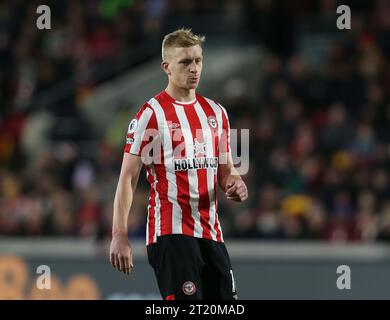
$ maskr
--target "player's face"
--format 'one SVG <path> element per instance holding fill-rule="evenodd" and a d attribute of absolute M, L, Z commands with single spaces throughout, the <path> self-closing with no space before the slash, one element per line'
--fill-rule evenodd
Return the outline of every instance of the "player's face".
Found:
<path fill-rule="evenodd" d="M 182 48 L 172 48 L 168 59 L 167 60 L 166 71 L 169 76 L 170 82 L 177 87 L 185 89 L 194 89 L 198 86 L 200 79 L 202 68 L 203 59 L 202 52 L 202 48 L 198 45 L 190 47 Z"/>

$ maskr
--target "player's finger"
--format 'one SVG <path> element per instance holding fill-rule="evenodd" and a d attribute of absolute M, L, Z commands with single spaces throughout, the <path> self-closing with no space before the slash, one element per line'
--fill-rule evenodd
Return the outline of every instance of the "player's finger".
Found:
<path fill-rule="evenodd" d="M 240 192 L 239 196 L 241 200 L 241 201 L 246 200 L 247 196 L 247 192 L 245 191 L 241 193 Z"/>
<path fill-rule="evenodd" d="M 112 257 L 113 262 L 114 263 L 112 263 L 115 269 L 118 269 L 119 267 L 119 263 L 117 257 L 117 255 L 115 254 L 113 254 L 113 259 Z"/>
<path fill-rule="evenodd" d="M 245 192 L 246 189 L 244 185 L 240 185 L 242 186 L 237 187 L 236 191 L 235 189 L 235 194 L 239 195 L 240 194 L 244 192 Z"/>
<path fill-rule="evenodd" d="M 113 267 L 115 267 L 114 260 L 114 255 L 112 252 L 110 255 L 110 262 Z"/>
<path fill-rule="evenodd" d="M 227 199 L 230 200 L 236 201 L 239 202 L 240 201 L 240 197 L 238 196 L 228 196 Z"/>
<path fill-rule="evenodd" d="M 236 181 L 234 180 L 230 182 L 226 185 L 227 190 L 228 189 L 232 187 L 236 184 Z"/>
<path fill-rule="evenodd" d="M 230 182 L 229 185 L 228 183 L 226 187 L 227 189 L 231 187 L 235 184 L 235 181 Z"/>
<path fill-rule="evenodd" d="M 110 256 L 110 261 L 113 267 L 116 268 L 116 258 L 114 253 L 113 252 Z"/>
<path fill-rule="evenodd" d="M 241 188 L 243 189 L 238 192 L 237 193 L 241 195 L 242 193 L 243 195 L 248 193 L 246 188 L 244 187 L 245 188 Z"/>
<path fill-rule="evenodd" d="M 238 193 L 242 194 L 248 194 L 248 191 L 246 187 L 245 186 L 241 189 L 243 190 Z"/>
<path fill-rule="evenodd" d="M 124 267 L 124 271 L 128 276 L 131 272 L 130 262 L 130 258 L 129 256 L 125 256 L 127 257 L 124 257 L 124 262 L 123 260 Z"/>
<path fill-rule="evenodd" d="M 125 257 L 124 256 L 120 256 L 119 259 L 120 267 L 119 271 L 120 269 L 120 272 L 126 273 Z"/>
<path fill-rule="evenodd" d="M 236 200 L 240 198 L 240 194 L 244 192 L 244 191 L 243 189 L 240 193 L 239 190 L 235 190 L 232 194 L 227 195 L 228 198 L 229 200 Z M 229 199 L 229 198 L 233 198 L 231 199 Z"/>
<path fill-rule="evenodd" d="M 120 271 L 122 271 L 123 267 L 124 267 L 122 261 L 122 256 L 118 254 L 117 256 L 117 260 L 118 264 L 117 265 L 117 269 Z"/>
<path fill-rule="evenodd" d="M 128 257 L 124 257 L 124 262 L 123 260 L 124 265 L 124 269 L 126 274 L 129 275 L 131 271 L 130 268 L 130 258 Z"/>
<path fill-rule="evenodd" d="M 234 194 L 232 193 L 236 190 L 237 186 L 235 183 L 234 185 L 227 189 L 226 194 L 229 195 Z"/>
<path fill-rule="evenodd" d="M 244 190 L 240 192 L 236 192 L 233 194 L 229 196 L 227 196 L 227 199 L 230 200 L 236 201 L 240 202 L 244 200 L 247 194 L 247 190 L 245 188 Z"/>

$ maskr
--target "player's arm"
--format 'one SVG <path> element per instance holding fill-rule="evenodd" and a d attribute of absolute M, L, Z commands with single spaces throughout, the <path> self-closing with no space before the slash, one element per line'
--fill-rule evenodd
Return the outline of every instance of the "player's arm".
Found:
<path fill-rule="evenodd" d="M 230 128 L 228 116 L 226 110 L 220 105 L 222 112 L 222 132 L 220 136 L 219 151 L 219 160 L 218 173 L 217 177 L 219 185 L 226 195 L 227 199 L 239 202 L 242 202 L 248 198 L 248 193 L 246 185 L 237 171 L 234 166 L 231 153 L 230 142 Z"/>
<path fill-rule="evenodd" d="M 114 200 L 112 233 L 112 239 L 110 247 L 110 260 L 112 265 L 118 270 L 127 274 L 129 274 L 133 266 L 132 257 L 132 250 L 128 238 L 127 220 L 133 200 L 133 196 L 135 191 L 142 166 L 142 162 L 141 157 L 128 153 L 124 153 L 119 179 Z"/>
<path fill-rule="evenodd" d="M 227 199 L 239 202 L 245 201 L 248 197 L 248 193 L 247 188 L 243 180 L 234 166 L 231 154 L 232 153 L 228 152 L 220 155 L 220 163 L 218 167 L 218 176 L 217 174 L 218 183 L 221 188 L 225 193 Z"/>

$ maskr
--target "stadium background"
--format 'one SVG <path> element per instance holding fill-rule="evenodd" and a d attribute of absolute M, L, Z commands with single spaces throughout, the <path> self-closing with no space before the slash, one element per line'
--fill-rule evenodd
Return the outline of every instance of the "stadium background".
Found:
<path fill-rule="evenodd" d="M 13 0 L 0 2 L 0 298 L 76 298 L 135 299 L 159 298 L 152 271 L 145 259 L 144 239 L 148 186 L 142 173 L 129 220 L 129 236 L 135 252 L 135 272 L 129 279 L 109 266 L 107 251 L 111 231 L 112 205 L 128 123 L 143 102 L 164 88 L 166 80 L 159 68 L 161 39 L 164 34 L 183 26 L 206 35 L 205 63 L 199 92 L 220 101 L 228 110 L 231 128 L 250 128 L 250 172 L 244 176 L 251 196 L 245 204 L 233 204 L 219 196 L 220 218 L 235 271 L 240 297 L 252 299 L 283 298 L 389 298 L 389 276 L 390 203 L 389 199 L 390 119 L 390 2 L 385 0 L 366 1 L 306 0 L 297 1 L 257 0 L 236 1 L 154 0 L 143 1 L 129 0 L 45 1 L 51 10 L 51 30 L 37 30 L 36 25 L 38 1 Z M 42 264 L 50 266 L 53 274 L 52 291 L 35 290 L 36 268 Z M 348 4 L 352 12 L 352 30 L 339 30 L 336 26 L 336 6 Z M 352 269 L 352 290 L 338 290 L 336 268 L 344 263 Z"/>

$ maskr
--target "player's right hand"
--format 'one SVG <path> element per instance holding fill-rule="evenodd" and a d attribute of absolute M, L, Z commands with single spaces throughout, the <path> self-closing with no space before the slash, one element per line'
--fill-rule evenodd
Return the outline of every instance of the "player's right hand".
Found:
<path fill-rule="evenodd" d="M 129 242 L 128 238 L 125 236 L 113 236 L 110 247 L 110 261 L 114 268 L 115 268 L 119 271 L 124 273 L 128 275 L 130 274 L 133 268 L 132 255 L 132 249 Z"/>

